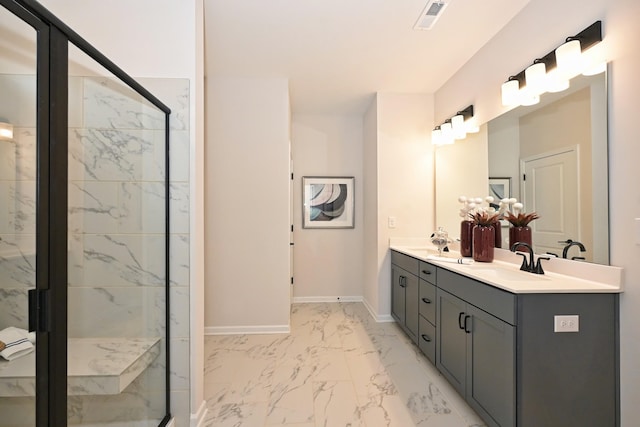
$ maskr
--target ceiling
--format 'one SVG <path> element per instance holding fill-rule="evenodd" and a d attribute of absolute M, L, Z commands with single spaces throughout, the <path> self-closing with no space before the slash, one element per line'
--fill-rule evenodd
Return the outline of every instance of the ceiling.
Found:
<path fill-rule="evenodd" d="M 287 77 L 289 81 L 292 113 L 329 114 L 361 114 L 367 109 L 375 92 L 418 93 L 434 93 L 441 86 L 531 0 L 451 0 L 433 28 L 426 31 L 412 29 L 429 0 L 204 0 L 205 14 L 205 72 L 208 77 Z"/>

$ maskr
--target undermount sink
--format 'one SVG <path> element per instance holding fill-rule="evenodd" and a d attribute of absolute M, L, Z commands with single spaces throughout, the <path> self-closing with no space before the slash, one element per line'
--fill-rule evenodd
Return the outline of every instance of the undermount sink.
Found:
<path fill-rule="evenodd" d="M 513 270 L 480 266 L 477 263 L 469 267 L 477 274 L 489 278 L 493 278 L 508 281 L 545 281 L 550 279 L 542 275 L 527 272 L 518 270 Z"/>

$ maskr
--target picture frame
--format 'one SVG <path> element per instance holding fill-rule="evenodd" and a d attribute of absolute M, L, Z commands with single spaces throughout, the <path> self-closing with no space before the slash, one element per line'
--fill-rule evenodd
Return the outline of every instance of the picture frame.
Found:
<path fill-rule="evenodd" d="M 303 223 L 303 229 L 329 229 L 354 228 L 355 186 L 355 177 L 306 176 L 302 177 Z"/>
<path fill-rule="evenodd" d="M 489 195 L 493 197 L 498 202 L 502 199 L 511 197 L 511 177 L 489 177 Z"/>
<path fill-rule="evenodd" d="M 511 177 L 489 177 L 489 195 L 495 199 L 491 206 L 498 210 L 499 208 L 499 202 L 504 198 L 511 198 Z M 508 227 L 509 225 L 508 221 L 504 220 L 500 220 L 502 228 Z"/>

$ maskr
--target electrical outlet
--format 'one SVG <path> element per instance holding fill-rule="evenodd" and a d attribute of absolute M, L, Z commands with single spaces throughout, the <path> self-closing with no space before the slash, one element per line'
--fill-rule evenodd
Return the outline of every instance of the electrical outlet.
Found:
<path fill-rule="evenodd" d="M 579 332 L 579 315 L 554 315 L 554 332 Z"/>
<path fill-rule="evenodd" d="M 388 228 L 396 228 L 396 217 L 394 216 L 389 216 L 388 219 Z"/>

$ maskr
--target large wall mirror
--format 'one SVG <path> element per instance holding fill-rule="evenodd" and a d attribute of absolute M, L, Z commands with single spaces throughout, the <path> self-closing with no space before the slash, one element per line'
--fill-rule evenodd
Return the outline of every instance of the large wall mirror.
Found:
<path fill-rule="evenodd" d="M 593 76 L 580 76 L 571 80 L 571 88 L 563 92 L 543 94 L 538 105 L 516 108 L 488 122 L 477 139 L 438 150 L 436 154 L 436 217 L 438 225 L 447 225 L 452 236 L 459 235 L 458 194 L 477 197 L 488 195 L 489 178 L 500 178 L 497 182 L 509 184 L 511 195 L 523 203 L 525 212 L 537 212 L 541 217 L 532 222 L 533 244 L 536 253 L 551 253 L 571 259 L 602 264 L 609 264 L 607 96 L 606 72 Z M 447 163 L 452 163 L 452 158 L 473 157 L 476 168 L 456 168 L 454 174 Z M 486 152 L 486 168 L 480 162 Z M 567 249 L 567 241 L 579 242 Z M 509 234 L 503 230 L 503 237 Z M 509 242 L 505 239 L 503 247 Z"/>

